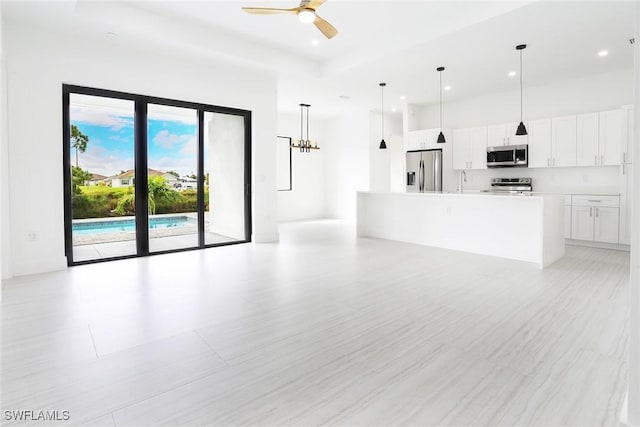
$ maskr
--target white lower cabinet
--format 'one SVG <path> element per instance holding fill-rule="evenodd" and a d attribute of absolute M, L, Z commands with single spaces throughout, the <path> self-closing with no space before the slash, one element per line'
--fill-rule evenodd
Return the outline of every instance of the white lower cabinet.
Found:
<path fill-rule="evenodd" d="M 618 236 L 619 232 L 618 228 L 619 224 L 619 208 L 607 207 L 594 207 L 594 241 L 610 243 L 618 243 Z"/>
<path fill-rule="evenodd" d="M 623 164 L 621 167 L 621 188 L 620 211 L 619 243 L 629 245 L 631 244 L 632 213 L 633 203 L 632 192 L 633 194 L 633 164 Z"/>
<path fill-rule="evenodd" d="M 585 206 L 572 206 L 572 223 L 571 238 L 578 240 L 585 240 L 594 241 L 594 231 L 593 208 Z"/>
<path fill-rule="evenodd" d="M 571 217 L 571 239 L 608 243 L 619 243 L 619 228 L 620 220 L 619 196 L 605 196 L 575 195 L 572 198 Z"/>
<path fill-rule="evenodd" d="M 565 205 L 565 217 L 564 221 L 565 225 L 565 237 L 566 239 L 570 239 L 572 230 L 571 231 L 572 217 L 572 209 L 571 205 Z"/>

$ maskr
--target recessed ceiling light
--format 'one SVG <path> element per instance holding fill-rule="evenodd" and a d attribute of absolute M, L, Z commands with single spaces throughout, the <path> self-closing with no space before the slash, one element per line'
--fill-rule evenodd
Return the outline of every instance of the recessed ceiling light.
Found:
<path fill-rule="evenodd" d="M 392 112 L 396 112 L 398 110 L 396 108 L 392 108 Z"/>
<path fill-rule="evenodd" d="M 400 97 L 401 100 L 406 100 L 406 96 L 403 95 L 401 96 Z"/>
<path fill-rule="evenodd" d="M 516 71 L 511 71 L 508 73 L 508 77 L 515 77 L 517 75 Z"/>
<path fill-rule="evenodd" d="M 351 99 L 351 96 L 347 95 L 339 95 L 338 98 L 342 100 L 347 100 Z"/>
<path fill-rule="evenodd" d="M 311 41 L 311 45 L 314 46 L 319 46 L 320 42 L 318 41 L 320 40 L 314 39 Z"/>
<path fill-rule="evenodd" d="M 445 85 L 443 89 L 446 91 L 450 91 L 452 88 L 452 87 L 447 85 L 446 87 Z"/>
<path fill-rule="evenodd" d="M 608 51 L 606 50 L 602 50 L 598 52 L 598 56 L 601 57 L 607 56 L 608 55 Z"/>
<path fill-rule="evenodd" d="M 110 31 L 108 32 L 106 32 L 106 36 L 109 37 L 117 37 L 118 35 L 117 33 Z"/>

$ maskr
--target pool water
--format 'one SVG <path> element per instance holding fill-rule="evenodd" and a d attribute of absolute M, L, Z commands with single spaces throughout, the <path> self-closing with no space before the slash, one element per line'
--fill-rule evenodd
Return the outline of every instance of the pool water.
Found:
<path fill-rule="evenodd" d="M 135 232 L 135 219 L 127 219 L 125 220 L 101 221 L 77 223 L 72 225 L 72 230 L 73 234 L 80 235 L 98 234 L 124 232 Z M 164 229 L 182 227 L 198 224 L 195 219 L 191 219 L 185 216 L 177 216 L 173 217 L 149 218 L 149 229 Z"/>

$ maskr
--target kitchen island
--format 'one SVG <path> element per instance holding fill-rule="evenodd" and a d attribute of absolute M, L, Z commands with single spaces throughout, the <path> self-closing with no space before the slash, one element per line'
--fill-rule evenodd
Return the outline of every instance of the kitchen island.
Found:
<path fill-rule="evenodd" d="M 540 268 L 544 268 L 564 256 L 564 199 L 562 195 L 550 194 L 535 194 L 515 195 L 483 193 L 391 193 L 357 192 L 357 236 L 379 238 L 406 242 L 536 263 Z"/>

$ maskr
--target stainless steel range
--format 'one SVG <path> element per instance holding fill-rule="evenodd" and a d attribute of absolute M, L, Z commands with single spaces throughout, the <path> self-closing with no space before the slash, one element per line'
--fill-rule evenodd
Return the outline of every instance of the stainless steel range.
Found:
<path fill-rule="evenodd" d="M 532 178 L 491 178 L 491 190 L 484 190 L 485 192 L 500 193 L 532 193 Z"/>

